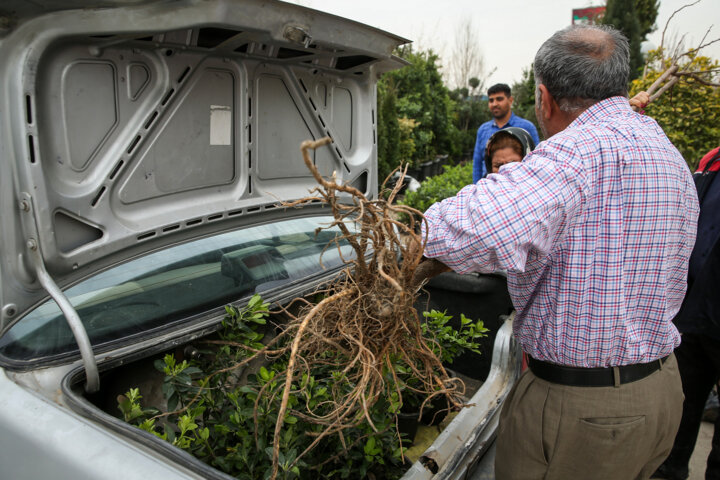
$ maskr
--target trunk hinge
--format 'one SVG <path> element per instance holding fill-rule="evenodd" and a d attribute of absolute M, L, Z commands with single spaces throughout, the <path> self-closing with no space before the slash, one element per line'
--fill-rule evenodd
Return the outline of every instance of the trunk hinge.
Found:
<path fill-rule="evenodd" d="M 40 284 L 49 294 L 57 304 L 64 315 L 78 345 L 86 375 L 85 392 L 92 393 L 99 391 L 99 375 L 96 361 L 87 332 L 77 312 L 68 299 L 49 274 L 45 266 L 40 247 L 38 231 L 36 224 L 32 199 L 27 193 L 23 193 L 23 197 L 20 202 L 21 210 L 31 216 L 24 224 L 26 228 L 27 238 L 26 246 L 29 253 L 29 257 Z"/>

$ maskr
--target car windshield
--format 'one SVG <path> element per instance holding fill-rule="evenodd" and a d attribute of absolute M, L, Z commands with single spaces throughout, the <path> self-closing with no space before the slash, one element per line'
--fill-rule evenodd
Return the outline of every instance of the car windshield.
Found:
<path fill-rule="evenodd" d="M 340 233 L 337 227 L 315 231 L 320 227 L 328 227 L 332 217 L 312 217 L 277 222 L 222 234 L 169 248 L 109 269 L 66 290 L 66 295 L 79 314 L 94 347 L 125 339 L 179 322 L 250 295 L 276 289 L 342 265 L 343 259 L 351 258 L 352 252 L 348 244 L 336 245 L 333 241 Z M 24 317 L 0 339 L 0 354 L 10 359 L 24 361 L 77 351 L 77 346 L 68 324 L 56 303 L 50 299 Z"/>

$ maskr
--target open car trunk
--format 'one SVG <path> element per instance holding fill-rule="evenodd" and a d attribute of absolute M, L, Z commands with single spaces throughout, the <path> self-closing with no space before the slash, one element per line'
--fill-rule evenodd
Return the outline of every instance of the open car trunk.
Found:
<path fill-rule="evenodd" d="M 275 0 L 5 0 L 0 4 L 0 244 L 0 462 L 7 477 L 117 478 L 120 470 L 124 478 L 221 478 L 225 475 L 155 436 L 132 427 L 119 418 L 117 396 L 136 386 L 151 404 L 161 380 L 152 363 L 166 354 L 191 355 L 195 345 L 217 334 L 227 304 L 241 305 L 258 292 L 267 301 L 282 305 L 327 283 L 344 267 L 338 251 L 322 254 L 330 238 L 316 233 L 328 224 L 329 209 L 317 202 L 295 209 L 282 204 L 306 197 L 317 183 L 300 158 L 300 142 L 330 137 L 331 143 L 311 155 L 320 174 L 352 186 L 371 199 L 378 194 L 376 82 L 380 74 L 406 64 L 392 53 L 407 40 L 356 22 Z M 491 333 L 483 342 L 482 356 L 463 355 L 450 366 L 479 388 L 461 411 L 407 469 L 408 478 L 463 478 L 494 438 L 499 408 L 519 373 L 520 355 L 511 338 L 510 305 L 503 276 L 445 276 L 430 282 L 421 310 L 432 308 L 485 321 Z"/>

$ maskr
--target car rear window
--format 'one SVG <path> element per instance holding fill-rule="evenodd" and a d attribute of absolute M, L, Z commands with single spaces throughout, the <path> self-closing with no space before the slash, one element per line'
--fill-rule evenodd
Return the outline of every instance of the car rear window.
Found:
<path fill-rule="evenodd" d="M 184 321 L 250 295 L 278 289 L 342 266 L 342 258 L 352 258 L 351 248 L 344 243 L 336 244 L 335 239 L 340 233 L 338 228 L 318 229 L 329 226 L 333 219 L 329 217 L 312 217 L 282 221 L 225 233 L 165 249 L 109 269 L 66 290 L 65 294 L 79 314 L 93 346 L 113 344 L 152 331 L 161 331 L 168 325 Z M 76 352 L 77 346 L 71 331 L 57 304 L 52 300 L 48 300 L 23 318 L 0 339 L 0 355 L 15 361 L 25 361 Z"/>

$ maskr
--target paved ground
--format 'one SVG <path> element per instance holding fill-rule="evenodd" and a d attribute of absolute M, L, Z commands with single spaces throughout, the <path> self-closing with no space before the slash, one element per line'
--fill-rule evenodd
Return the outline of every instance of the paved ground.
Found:
<path fill-rule="evenodd" d="M 704 480 L 706 462 L 710 451 L 713 432 L 713 424 L 708 422 L 702 422 L 702 423 L 697 442 L 696 447 L 691 458 L 690 467 L 690 473 L 689 480 Z"/>

